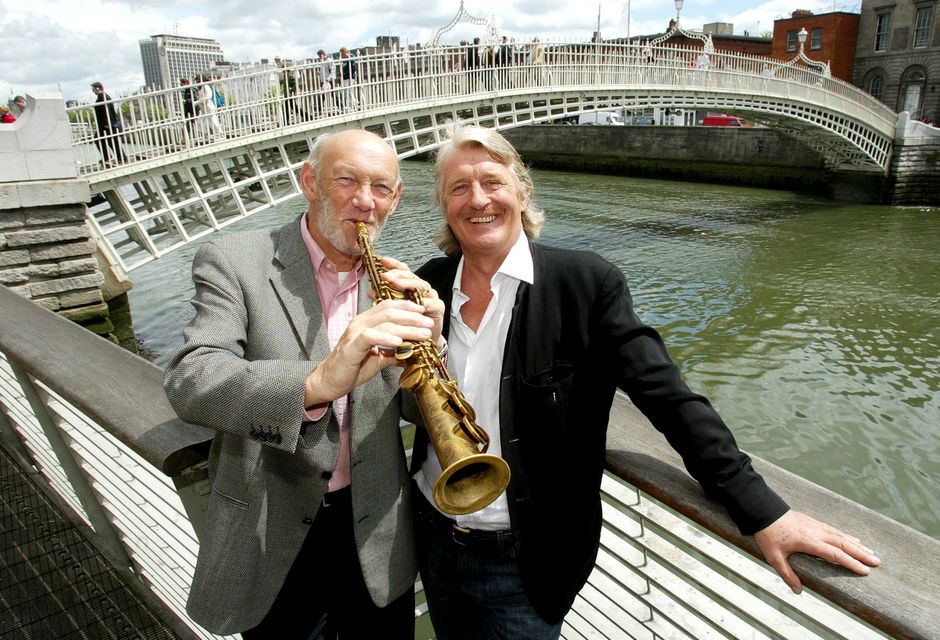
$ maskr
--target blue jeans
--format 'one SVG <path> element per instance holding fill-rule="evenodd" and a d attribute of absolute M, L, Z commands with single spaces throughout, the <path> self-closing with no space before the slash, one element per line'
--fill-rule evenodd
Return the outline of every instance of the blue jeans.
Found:
<path fill-rule="evenodd" d="M 484 546 L 464 546 L 454 541 L 451 533 L 441 521 L 444 517 L 435 511 L 433 515 L 422 511 L 432 509 L 418 494 L 415 501 L 424 503 L 417 508 L 419 567 L 432 623 L 438 640 L 558 640 L 562 624 L 549 624 L 536 613 L 523 590 L 515 548 L 512 544 Z"/>

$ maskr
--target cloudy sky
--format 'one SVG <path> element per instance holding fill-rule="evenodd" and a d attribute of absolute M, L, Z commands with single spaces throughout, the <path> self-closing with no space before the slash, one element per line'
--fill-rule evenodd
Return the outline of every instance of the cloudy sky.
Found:
<path fill-rule="evenodd" d="M 377 35 L 398 35 L 403 45 L 427 42 L 437 29 L 449 23 L 459 9 L 459 0 L 234 0 L 0 0 L 0 39 L 6 46 L 0 62 L 0 90 L 13 94 L 59 92 L 68 99 L 92 100 L 89 84 L 100 79 L 112 95 L 121 95 L 144 84 L 138 41 L 155 34 L 171 33 L 219 40 L 227 61 L 245 61 L 276 57 L 311 58 L 320 47 L 333 52 L 341 46 L 356 47 L 373 44 Z M 631 36 L 662 32 L 675 12 L 673 0 L 633 0 L 626 2 L 571 0 L 465 0 L 466 12 L 481 19 L 495 16 L 500 32 L 521 41 L 539 35 L 543 40 L 565 38 L 587 40 L 596 28 L 599 8 L 602 36 L 620 37 Z M 859 11 L 860 1 L 788 0 L 685 0 L 680 21 L 685 28 L 696 29 L 709 22 L 732 22 L 736 34 L 772 31 L 773 20 L 799 8 L 821 13 L 834 10 Z M 463 24 L 448 33 L 443 42 L 454 42 L 478 34 L 481 27 Z"/>

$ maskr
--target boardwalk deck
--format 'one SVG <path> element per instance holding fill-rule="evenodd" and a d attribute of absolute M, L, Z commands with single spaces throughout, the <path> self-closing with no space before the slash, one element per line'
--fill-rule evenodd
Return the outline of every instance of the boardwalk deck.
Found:
<path fill-rule="evenodd" d="M 19 466 L 10 454 L 0 448 L 0 638 L 7 640 L 63 640 L 83 638 L 122 640 L 176 640 L 179 636 L 129 587 L 107 559 L 83 536 L 77 526 L 35 484 L 29 473 Z"/>

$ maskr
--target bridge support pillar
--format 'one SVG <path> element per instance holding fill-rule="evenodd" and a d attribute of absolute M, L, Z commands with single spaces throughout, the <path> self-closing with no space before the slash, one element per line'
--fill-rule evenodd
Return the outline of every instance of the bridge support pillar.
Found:
<path fill-rule="evenodd" d="M 112 282 L 108 287 L 87 219 L 87 203 L 91 197 L 89 183 L 78 176 L 76 157 L 72 147 L 64 102 L 60 94 L 42 94 L 27 97 L 27 111 L 13 124 L 0 124 L 0 283 L 21 295 L 102 335 L 113 337 L 114 329 L 107 300 L 125 293 L 131 287 Z"/>
<path fill-rule="evenodd" d="M 885 202 L 896 205 L 940 205 L 940 129 L 910 119 L 908 112 L 903 112 L 899 115 L 893 152 L 889 169 Z"/>

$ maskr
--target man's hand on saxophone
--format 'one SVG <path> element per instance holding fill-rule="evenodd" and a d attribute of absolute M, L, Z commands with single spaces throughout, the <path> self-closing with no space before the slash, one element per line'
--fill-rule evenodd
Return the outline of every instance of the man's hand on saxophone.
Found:
<path fill-rule="evenodd" d="M 382 300 L 353 319 L 329 355 L 306 379 L 304 399 L 305 406 L 310 407 L 334 400 L 345 395 L 358 385 L 372 378 L 381 369 L 390 366 L 402 366 L 403 362 L 395 357 L 395 349 L 405 341 L 418 342 L 433 339 L 435 344 L 439 344 L 444 313 L 444 304 L 430 286 L 409 270 L 406 264 L 391 258 L 382 258 L 381 262 L 386 269 L 381 276 L 395 289 L 403 291 L 414 290 L 420 292 L 421 304 L 405 299 Z M 374 291 L 369 295 L 374 298 Z"/>
<path fill-rule="evenodd" d="M 356 316 L 349 324 L 332 351 L 308 377 L 305 384 L 304 401 L 306 408 L 337 399 L 349 393 L 352 389 L 375 376 L 382 368 L 400 364 L 394 356 L 394 349 L 406 341 L 421 341 L 431 338 L 434 321 L 424 315 L 424 307 L 407 300 L 385 300 Z"/>
<path fill-rule="evenodd" d="M 445 310 L 445 306 L 435 290 L 425 281 L 420 278 L 410 270 L 407 264 L 390 257 L 381 257 L 381 262 L 385 269 L 380 276 L 393 288 L 398 291 L 415 291 L 419 294 L 424 311 L 424 315 L 433 320 L 432 338 L 439 351 L 444 344 L 441 335 Z M 376 292 L 372 291 L 369 296 L 374 298 Z"/>

